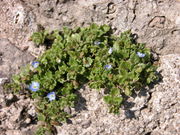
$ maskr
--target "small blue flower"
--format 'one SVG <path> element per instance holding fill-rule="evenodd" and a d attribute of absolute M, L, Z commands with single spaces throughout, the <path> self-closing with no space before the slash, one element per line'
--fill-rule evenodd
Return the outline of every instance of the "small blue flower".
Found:
<path fill-rule="evenodd" d="M 34 61 L 33 63 L 32 61 L 32 66 L 33 68 L 37 68 L 39 66 L 39 62 L 38 61 Z"/>
<path fill-rule="evenodd" d="M 40 84 L 37 82 L 32 82 L 29 87 L 30 90 L 34 92 L 38 91 L 40 87 Z"/>
<path fill-rule="evenodd" d="M 141 58 L 145 57 L 146 54 L 139 52 L 137 52 L 137 55 Z"/>
<path fill-rule="evenodd" d="M 99 41 L 94 41 L 95 46 L 96 45 L 100 45 L 102 43 Z"/>
<path fill-rule="evenodd" d="M 52 92 L 48 93 L 47 97 L 49 98 L 49 101 L 55 100 L 56 97 L 55 92 Z"/>
<path fill-rule="evenodd" d="M 108 70 L 112 68 L 112 65 L 106 65 L 105 64 L 104 69 Z"/>
<path fill-rule="evenodd" d="M 108 49 L 110 50 L 108 52 L 110 55 L 113 51 L 113 48 L 112 47 Z"/>

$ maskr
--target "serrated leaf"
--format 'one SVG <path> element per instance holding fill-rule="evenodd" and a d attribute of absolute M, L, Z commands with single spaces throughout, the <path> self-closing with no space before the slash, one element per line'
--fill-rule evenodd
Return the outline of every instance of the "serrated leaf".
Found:
<path fill-rule="evenodd" d="M 120 48 L 119 42 L 115 42 L 113 45 L 113 50 L 117 52 L 121 49 Z"/>
<path fill-rule="evenodd" d="M 87 58 L 83 58 L 83 63 L 85 67 L 90 67 L 93 62 L 93 60 L 89 57 Z"/>
<path fill-rule="evenodd" d="M 131 96 L 132 94 L 132 92 L 130 88 L 126 87 L 124 92 L 125 92 L 126 97 L 127 96 Z"/>
<path fill-rule="evenodd" d="M 104 100 L 107 104 L 111 104 L 112 100 L 112 97 L 110 96 L 104 96 Z"/>
<path fill-rule="evenodd" d="M 46 118 L 43 114 L 39 113 L 38 116 L 38 120 L 43 121 L 47 120 L 46 119 Z"/>
<path fill-rule="evenodd" d="M 102 28 L 104 32 L 108 32 L 110 29 L 111 28 L 107 25 L 103 25 Z"/>
<path fill-rule="evenodd" d="M 119 96 L 120 94 L 120 90 L 117 88 L 111 88 L 110 93 L 111 96 Z"/>
<path fill-rule="evenodd" d="M 120 106 L 123 100 L 123 98 L 121 97 L 114 97 L 113 100 L 113 105 L 118 106 Z"/>

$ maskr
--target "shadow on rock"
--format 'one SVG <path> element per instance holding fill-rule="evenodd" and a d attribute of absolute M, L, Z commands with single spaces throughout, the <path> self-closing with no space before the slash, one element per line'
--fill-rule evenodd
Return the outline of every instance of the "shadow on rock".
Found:
<path fill-rule="evenodd" d="M 76 91 L 76 93 L 78 97 L 77 101 L 76 101 L 75 105 L 74 109 L 75 107 L 75 111 L 79 112 L 83 110 L 87 110 L 86 105 L 87 107 L 86 101 L 84 97 L 82 97 L 81 93 L 78 91 Z M 85 90 L 85 86 L 83 86 L 82 89 Z"/>
<path fill-rule="evenodd" d="M 142 87 L 140 91 L 134 91 L 131 97 L 129 97 L 125 95 L 123 95 L 124 99 L 123 106 L 124 111 L 125 109 L 124 115 L 125 115 L 127 119 L 135 119 L 139 116 L 136 116 L 136 113 L 138 114 L 137 112 L 142 110 L 143 109 L 148 107 L 148 103 L 151 98 L 151 95 L 153 91 L 150 90 L 153 89 L 155 85 L 159 85 L 157 84 L 162 83 L 162 80 L 163 78 L 161 74 L 161 71 L 159 71 L 158 73 L 157 71 L 158 80 L 152 83 L 147 87 Z"/>

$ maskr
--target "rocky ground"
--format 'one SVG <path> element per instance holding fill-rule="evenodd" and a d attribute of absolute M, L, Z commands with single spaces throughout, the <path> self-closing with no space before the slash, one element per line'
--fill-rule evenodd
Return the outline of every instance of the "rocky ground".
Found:
<path fill-rule="evenodd" d="M 34 32 L 38 30 L 40 25 L 45 28 L 51 30 L 56 29 L 60 29 L 64 26 L 72 27 L 89 25 L 93 22 L 100 24 L 108 24 L 112 26 L 115 34 L 117 34 L 124 30 L 131 29 L 133 33 L 138 34 L 138 41 L 146 43 L 154 52 L 154 58 L 160 58 L 158 71 L 161 71 L 162 79 L 158 84 L 150 88 L 147 88 L 136 94 L 126 102 L 121 111 L 120 115 L 116 116 L 108 113 L 107 105 L 102 101 L 103 91 L 90 90 L 87 86 L 80 90 L 81 97 L 75 110 L 71 109 L 69 111 L 76 115 L 68 124 L 64 124 L 60 127 L 56 127 L 59 135 L 178 135 L 180 132 L 180 57 L 180 1 L 178 0 L 90 0 L 35 0 L 31 1 L 27 0 L 0 0 L 0 62 L 0 135 L 33 135 L 37 126 L 36 115 L 33 105 L 33 101 L 22 95 L 17 96 L 4 93 L 1 85 L 6 81 L 8 81 L 11 75 L 18 72 L 20 67 L 31 61 L 41 53 L 43 49 L 35 47 L 29 40 L 30 35 Z"/>
<path fill-rule="evenodd" d="M 178 135 L 180 132 L 180 91 L 180 55 L 165 55 L 160 58 L 160 66 L 158 70 L 162 72 L 163 79 L 159 84 L 154 86 L 154 88 L 143 90 L 139 93 L 130 98 L 121 111 L 121 114 L 117 116 L 108 113 L 108 109 L 106 105 L 102 99 L 103 92 L 98 93 L 97 91 L 86 88 L 81 90 L 82 97 L 86 99 L 86 103 L 81 105 L 85 107 L 80 113 L 78 113 L 76 117 L 72 119 L 72 124 L 65 124 L 61 127 L 57 128 L 59 133 L 63 135 L 117 135 Z"/>

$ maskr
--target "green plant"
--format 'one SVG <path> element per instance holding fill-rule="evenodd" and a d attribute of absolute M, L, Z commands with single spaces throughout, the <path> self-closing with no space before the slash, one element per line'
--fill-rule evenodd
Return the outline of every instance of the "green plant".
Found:
<path fill-rule="evenodd" d="M 35 135 L 43 135 L 52 134 L 52 132 L 48 129 L 51 129 L 46 127 L 40 126 L 42 127 L 39 127 L 35 133 Z"/>
<path fill-rule="evenodd" d="M 119 113 L 119 109 L 124 100 L 122 95 L 130 96 L 134 90 L 138 90 L 158 79 L 156 72 L 156 68 L 152 63 L 150 50 L 143 44 L 135 42 L 130 31 L 127 31 L 118 36 L 113 35 L 109 26 L 105 25 L 100 26 L 93 24 L 85 28 L 78 27 L 73 30 L 65 27 L 62 31 L 54 31 L 48 34 L 45 30 L 38 33 L 34 33 L 31 38 L 36 44 L 45 44 L 46 38 L 51 41 L 52 45 L 50 49 L 49 49 L 33 63 L 25 68 L 20 74 L 13 77 L 12 83 L 7 85 L 17 91 L 17 90 L 28 92 L 31 97 L 38 99 L 37 105 L 36 106 L 38 114 L 38 119 L 50 124 L 51 125 L 58 125 L 62 122 L 66 121 L 71 115 L 63 110 L 67 107 L 74 107 L 74 104 L 77 98 L 76 92 L 83 85 L 86 83 L 92 88 L 98 89 L 103 88 L 107 89 L 109 93 L 104 97 L 104 101 L 108 104 L 111 113 Z M 30 91 L 26 90 L 28 85 Z"/>

